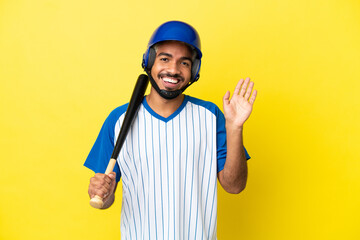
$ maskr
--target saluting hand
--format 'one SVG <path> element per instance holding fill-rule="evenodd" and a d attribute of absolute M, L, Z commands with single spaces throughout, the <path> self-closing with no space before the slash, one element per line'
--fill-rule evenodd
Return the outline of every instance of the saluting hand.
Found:
<path fill-rule="evenodd" d="M 234 93 L 230 100 L 230 91 L 227 91 L 223 98 L 223 108 L 226 121 L 227 124 L 231 124 L 234 128 L 235 127 L 241 128 L 245 122 L 249 117 L 252 111 L 253 105 L 256 98 L 257 92 L 256 90 L 253 91 L 254 82 L 250 82 L 250 78 L 246 78 L 245 81 L 242 78 L 237 84 Z"/>

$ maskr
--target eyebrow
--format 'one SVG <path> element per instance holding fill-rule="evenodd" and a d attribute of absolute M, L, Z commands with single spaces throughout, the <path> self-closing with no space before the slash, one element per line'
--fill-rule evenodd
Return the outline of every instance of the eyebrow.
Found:
<path fill-rule="evenodd" d="M 162 52 L 158 54 L 157 57 L 162 56 L 166 56 L 172 58 L 173 56 L 171 54 L 163 52 Z M 179 59 L 184 60 L 189 60 L 192 64 L 192 59 L 188 57 L 187 57 L 184 56 Z"/>

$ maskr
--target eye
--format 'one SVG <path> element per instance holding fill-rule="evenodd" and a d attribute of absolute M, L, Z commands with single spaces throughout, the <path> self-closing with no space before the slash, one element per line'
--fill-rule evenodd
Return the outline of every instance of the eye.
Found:
<path fill-rule="evenodd" d="M 183 61 L 181 64 L 187 67 L 190 67 L 190 62 L 186 61 Z"/>
<path fill-rule="evenodd" d="M 165 57 L 163 57 L 159 59 L 161 60 L 159 61 L 165 62 L 169 61 L 169 59 Z"/>

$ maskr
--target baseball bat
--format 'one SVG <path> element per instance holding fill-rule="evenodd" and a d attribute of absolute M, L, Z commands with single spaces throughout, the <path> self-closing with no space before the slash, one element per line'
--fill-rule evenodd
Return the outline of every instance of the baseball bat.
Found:
<path fill-rule="evenodd" d="M 124 118 L 117 140 L 110 160 L 106 169 L 105 174 L 107 175 L 112 172 L 116 163 L 116 160 L 119 154 L 125 140 L 128 132 L 137 113 L 139 107 L 142 101 L 149 82 L 147 75 L 141 74 L 138 78 L 135 86 Z M 103 199 L 99 196 L 95 195 L 90 201 L 90 205 L 95 208 L 103 208 Z"/>

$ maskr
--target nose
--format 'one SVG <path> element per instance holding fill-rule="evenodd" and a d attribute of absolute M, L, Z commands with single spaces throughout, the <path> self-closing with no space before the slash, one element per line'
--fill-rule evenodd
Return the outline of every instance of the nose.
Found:
<path fill-rule="evenodd" d="M 176 74 L 180 74 L 180 68 L 176 61 L 172 61 L 168 66 L 168 72 L 175 75 Z"/>

